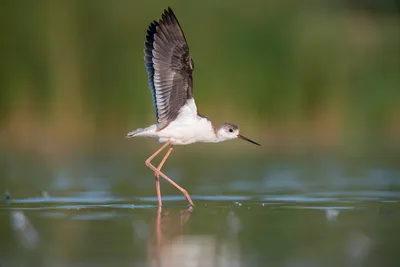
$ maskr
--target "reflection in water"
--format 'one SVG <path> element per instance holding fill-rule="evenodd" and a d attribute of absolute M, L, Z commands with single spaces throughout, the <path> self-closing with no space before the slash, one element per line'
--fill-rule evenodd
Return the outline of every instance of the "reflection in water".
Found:
<path fill-rule="evenodd" d="M 292 202 L 278 203 L 272 202 L 261 205 L 256 202 L 240 200 L 241 206 L 219 201 L 212 206 L 208 200 L 203 206 L 201 200 L 195 210 L 171 208 L 157 210 L 151 205 L 135 205 L 122 202 L 104 205 L 102 201 L 88 205 L 88 200 L 81 202 L 71 197 L 67 206 L 65 201 L 53 204 L 55 197 L 51 197 L 50 201 L 44 198 L 39 202 L 30 203 L 30 199 L 11 199 L 9 205 L 0 206 L 1 210 L 11 216 L 0 216 L 0 230 L 0 256 L 1 266 L 17 266 L 29 263 L 29 266 L 153 266 L 161 267 L 178 266 L 210 266 L 225 267 L 258 266 L 398 266 L 399 258 L 396 252 L 399 242 L 396 234 L 400 223 L 399 202 L 382 202 L 298 203 Z M 126 235 L 131 231 L 131 224 L 133 224 L 133 239 Z"/>
<path fill-rule="evenodd" d="M 336 220 L 340 213 L 341 212 L 337 209 L 330 208 L 325 211 L 325 215 L 327 220 L 330 221 Z"/>
<path fill-rule="evenodd" d="M 11 214 L 11 224 L 17 235 L 19 242 L 25 247 L 29 249 L 34 249 L 38 243 L 39 237 L 37 230 L 36 230 L 22 211 L 16 210 L 18 211 L 12 211 Z"/>
<path fill-rule="evenodd" d="M 192 206 L 186 210 L 177 212 L 172 210 L 164 212 L 159 207 L 154 224 L 154 228 L 151 229 L 151 236 L 148 240 L 148 260 L 150 266 L 165 267 L 194 266 L 205 266 L 240 267 L 240 259 L 238 235 L 240 228 L 240 220 L 232 210 L 227 217 L 227 231 L 228 235 L 223 239 L 227 240 L 219 244 L 215 235 L 193 235 L 185 234 L 184 227 L 187 227 L 189 219 L 193 211 Z"/>
<path fill-rule="evenodd" d="M 367 258 L 372 248 L 372 241 L 370 237 L 366 235 L 363 231 L 359 230 L 355 231 L 353 231 L 349 236 L 347 242 L 347 254 L 349 258 L 351 263 L 356 264 L 362 264 Z"/>
<path fill-rule="evenodd" d="M 190 207 L 186 210 L 177 212 L 172 210 L 170 210 L 163 212 L 160 206 L 157 211 L 157 215 L 154 224 L 154 228 L 151 228 L 152 232 L 149 239 L 148 248 L 149 265 L 154 266 L 179 266 L 184 265 L 189 260 L 195 260 L 191 257 L 187 259 L 188 254 L 182 253 L 186 250 L 185 245 L 186 242 L 183 241 L 183 227 L 188 221 L 193 211 L 193 207 Z"/>
<path fill-rule="evenodd" d="M 220 267 L 263 266 L 398 266 L 400 256 L 396 249 L 399 245 L 398 233 L 400 222 L 400 181 L 390 173 L 377 183 L 367 177 L 353 182 L 352 173 L 342 174 L 349 182 L 349 186 L 323 184 L 324 180 L 334 179 L 323 175 L 315 176 L 315 181 L 296 175 L 297 183 L 282 183 L 273 190 L 261 186 L 263 165 L 255 173 L 249 172 L 247 176 L 231 177 L 227 175 L 205 177 L 203 182 L 195 182 L 197 205 L 194 211 L 175 208 L 154 209 L 156 198 L 147 196 L 145 185 L 135 184 L 133 191 L 124 191 L 127 184 L 123 182 L 125 175 L 116 173 L 116 179 L 104 179 L 112 190 L 106 190 L 93 184 L 94 191 L 81 186 L 80 175 L 71 175 L 71 188 L 56 190 L 42 172 L 29 177 L 35 181 L 35 187 L 29 187 L 23 179 L 14 186 L 6 184 L 3 188 L 7 188 L 13 195 L 7 193 L 1 197 L 0 210 L 8 216 L 0 216 L 0 267 L 25 265 L 34 266 L 178 266 L 216 266 Z M 224 178 L 231 179 L 239 185 L 248 181 L 259 188 L 247 187 L 252 193 L 239 189 L 224 191 L 224 186 L 231 183 Z M 180 203 L 182 196 L 165 195 L 166 203 Z M 33 191 L 47 190 L 37 197 L 29 197 Z M 199 189 L 201 184 L 211 184 L 210 190 Z M 230 167 L 238 172 L 244 167 L 238 164 Z M 144 180 L 138 172 L 136 181 Z M 132 224 L 134 229 L 133 244 L 131 239 Z M 20 196 L 26 196 L 21 198 L 14 198 L 14 192 Z M 368 165 L 359 172 L 364 173 Z"/>
<path fill-rule="evenodd" d="M 39 237 L 37 230 L 33 226 L 27 216 L 20 210 L 11 210 L 11 225 L 16 233 L 19 243 L 26 248 L 30 249 L 34 249 L 38 243 Z M 11 205 L 11 196 L 8 190 L 5 194 L 6 205 Z"/>
<path fill-rule="evenodd" d="M 241 228 L 240 218 L 239 218 L 232 209 L 227 216 L 228 236 L 225 242 L 222 247 L 221 254 L 218 266 L 229 267 L 240 267 L 240 254 L 239 239 L 238 235 Z"/>

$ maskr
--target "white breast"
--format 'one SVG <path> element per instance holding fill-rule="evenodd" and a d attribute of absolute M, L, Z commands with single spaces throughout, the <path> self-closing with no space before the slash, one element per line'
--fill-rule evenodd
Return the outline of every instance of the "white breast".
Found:
<path fill-rule="evenodd" d="M 159 140 L 162 143 L 166 142 L 170 139 L 173 145 L 183 145 L 192 143 L 197 142 L 213 142 L 216 140 L 216 136 L 213 127 L 211 123 L 208 119 L 201 117 L 197 116 L 197 109 L 193 99 L 190 99 L 181 109 L 178 116 L 176 120 L 172 121 L 166 128 L 158 132 Z"/>

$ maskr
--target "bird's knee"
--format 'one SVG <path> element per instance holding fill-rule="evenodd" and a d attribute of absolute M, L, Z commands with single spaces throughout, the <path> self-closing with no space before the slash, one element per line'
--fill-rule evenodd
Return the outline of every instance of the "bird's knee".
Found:
<path fill-rule="evenodd" d="M 186 190 L 182 188 L 182 190 L 181 190 L 184 195 L 188 195 L 188 194 L 187 190 Z"/>
<path fill-rule="evenodd" d="M 150 160 L 148 159 L 145 161 L 145 165 L 148 167 L 152 166 L 151 165 Z"/>
<path fill-rule="evenodd" d="M 150 161 L 145 161 L 145 165 L 150 169 L 156 172 L 154 173 L 156 174 L 157 173 L 157 169 L 152 165 Z"/>

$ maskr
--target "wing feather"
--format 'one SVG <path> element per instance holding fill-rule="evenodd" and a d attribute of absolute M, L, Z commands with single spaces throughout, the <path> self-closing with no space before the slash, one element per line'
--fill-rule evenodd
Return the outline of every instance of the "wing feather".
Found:
<path fill-rule="evenodd" d="M 193 68 L 193 61 L 189 53 L 189 48 L 182 30 L 177 19 L 172 10 L 169 7 L 162 15 L 159 21 L 153 21 L 150 25 L 147 33 L 145 45 L 145 64 L 148 75 L 149 85 L 152 95 L 155 112 L 158 125 L 157 130 L 159 131 L 167 127 L 170 122 L 176 119 L 182 106 L 187 102 L 187 100 L 193 98 L 193 80 L 192 76 Z"/>

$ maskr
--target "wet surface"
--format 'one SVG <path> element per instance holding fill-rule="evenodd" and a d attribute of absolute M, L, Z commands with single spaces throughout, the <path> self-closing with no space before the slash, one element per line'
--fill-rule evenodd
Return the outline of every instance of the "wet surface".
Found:
<path fill-rule="evenodd" d="M 195 204 L 195 208 L 189 208 L 183 196 L 167 183 L 162 182 L 163 208 L 159 210 L 151 173 L 139 165 L 127 168 L 122 157 L 122 164 L 106 160 L 99 164 L 86 164 L 76 160 L 56 167 L 40 162 L 36 164 L 26 161 L 21 169 L 17 163 L 9 165 L 3 172 L 5 178 L 4 191 L 0 205 L 0 266 L 258 266 L 398 266 L 400 257 L 397 253 L 400 242 L 397 234 L 400 230 L 400 173 L 397 165 L 383 159 L 354 161 L 325 161 L 296 158 L 282 158 L 266 161 L 257 159 L 257 155 L 245 160 L 232 158 L 222 159 L 215 156 L 198 160 L 198 156 L 172 161 L 171 166 L 180 166 L 174 169 L 166 167 L 166 173 L 187 188 Z M 34 178 L 35 183 L 25 177 Z"/>

